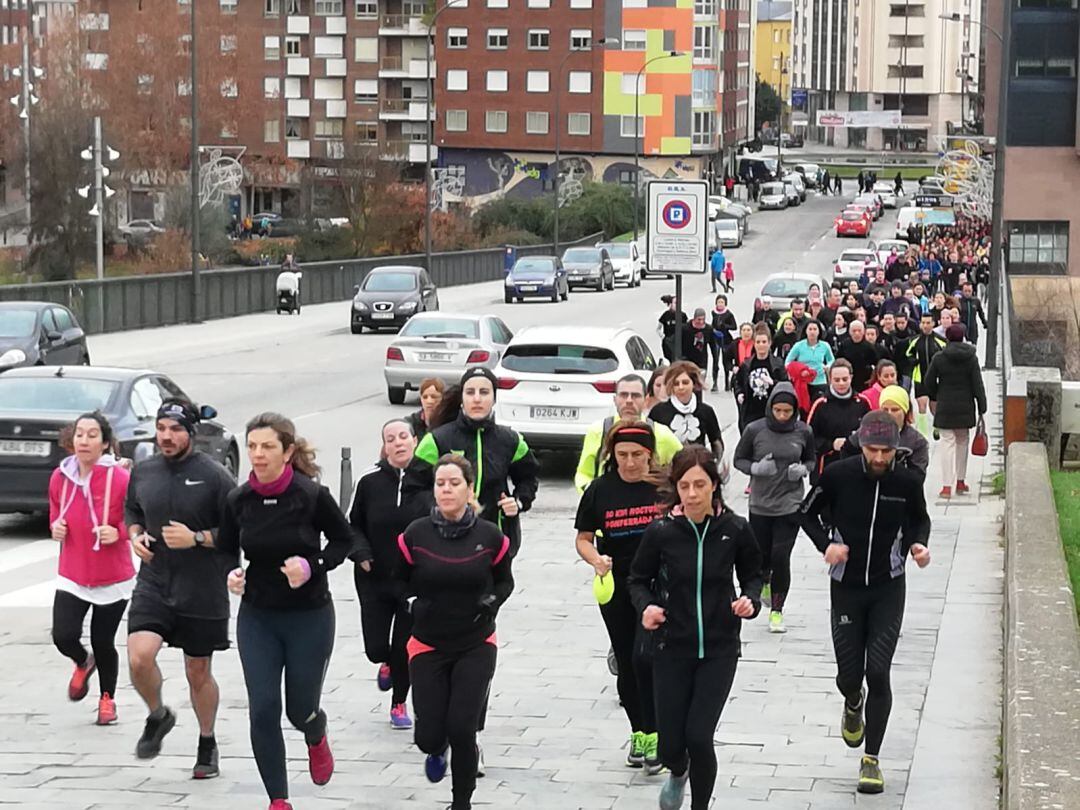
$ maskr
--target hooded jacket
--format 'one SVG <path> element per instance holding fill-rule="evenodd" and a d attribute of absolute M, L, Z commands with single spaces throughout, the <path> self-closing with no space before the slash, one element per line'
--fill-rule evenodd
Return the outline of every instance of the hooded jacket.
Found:
<path fill-rule="evenodd" d="M 733 455 L 734 466 L 743 473 L 751 476 L 749 504 L 750 513 L 766 516 L 777 516 L 793 514 L 797 511 L 804 495 L 803 477 L 791 482 L 788 476 L 788 468 L 793 464 L 803 464 L 808 471 L 812 469 L 815 459 L 814 436 L 810 428 L 799 419 L 794 387 L 788 382 L 780 382 L 774 388 L 767 402 L 765 417 L 749 424 L 743 433 Z M 793 406 L 795 412 L 789 421 L 781 423 L 776 420 L 771 407 L 777 402 L 785 402 Z M 776 473 L 767 476 L 751 474 L 752 464 L 771 456 L 776 466 Z"/>
<path fill-rule="evenodd" d="M 364 572 L 358 565 L 355 572 L 357 584 L 388 582 L 399 554 L 397 537 L 414 520 L 425 514 L 429 507 L 429 499 L 418 497 L 407 497 L 404 485 L 410 466 L 420 463 L 413 459 L 405 469 L 398 470 L 385 459 L 380 459 L 376 464 L 361 473 L 357 482 L 349 518 L 359 550 L 369 547 L 372 560 L 370 573 Z M 354 554 L 354 558 L 363 561 L 364 557 Z"/>
<path fill-rule="evenodd" d="M 807 418 L 807 423 L 813 431 L 817 461 L 816 474 L 811 478 L 814 482 L 827 465 L 840 458 L 840 454 L 833 446 L 836 439 L 845 438 L 853 431 L 857 429 L 862 418 L 870 409 L 868 404 L 862 396 L 853 392 L 848 398 L 837 397 L 830 388 L 826 396 L 819 398 L 812 406 Z"/>
<path fill-rule="evenodd" d="M 764 416 L 767 399 L 777 382 L 788 380 L 788 376 L 782 360 L 770 352 L 764 360 L 758 359 L 756 353 L 740 364 L 734 379 L 733 386 L 736 397 L 743 396 L 740 411 L 740 429 L 744 429 L 747 424 Z"/>
<path fill-rule="evenodd" d="M 965 429 L 975 427 L 978 417 L 987 411 L 987 402 L 985 389 L 975 347 L 971 344 L 960 342 L 949 342 L 931 361 L 925 383 L 927 394 L 936 405 L 934 416 L 934 427 L 940 429 Z"/>
<path fill-rule="evenodd" d="M 96 587 L 127 581 L 135 576 L 131 548 L 124 519 L 124 504 L 130 476 L 127 470 L 117 464 L 113 456 L 104 454 L 93 468 L 87 481 L 80 481 L 77 457 L 72 455 L 65 458 L 53 472 L 49 484 L 49 526 L 62 518 L 67 524 L 67 536 L 60 546 L 58 574 L 62 577 L 84 587 Z M 93 529 L 100 525 L 111 525 L 119 531 L 119 541 L 109 544 L 100 544 Z"/>

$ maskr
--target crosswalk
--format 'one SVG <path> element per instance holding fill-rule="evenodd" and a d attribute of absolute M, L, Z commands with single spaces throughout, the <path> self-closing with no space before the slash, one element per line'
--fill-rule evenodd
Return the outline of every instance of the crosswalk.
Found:
<path fill-rule="evenodd" d="M 59 544 L 49 539 L 24 542 L 6 546 L 0 552 L 0 609 L 21 608 L 49 608 L 52 604 L 55 590 L 56 564 Z"/>

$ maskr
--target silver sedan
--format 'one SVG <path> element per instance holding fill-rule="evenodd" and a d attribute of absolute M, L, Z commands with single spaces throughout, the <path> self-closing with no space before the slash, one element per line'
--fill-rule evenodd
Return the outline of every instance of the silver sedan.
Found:
<path fill-rule="evenodd" d="M 388 398 L 391 404 L 403 404 L 408 391 L 418 391 L 421 381 L 430 377 L 439 378 L 449 385 L 457 383 L 465 369 L 475 366 L 494 368 L 513 335 L 504 322 L 496 316 L 435 312 L 421 312 L 410 318 L 387 349 L 384 370 Z"/>

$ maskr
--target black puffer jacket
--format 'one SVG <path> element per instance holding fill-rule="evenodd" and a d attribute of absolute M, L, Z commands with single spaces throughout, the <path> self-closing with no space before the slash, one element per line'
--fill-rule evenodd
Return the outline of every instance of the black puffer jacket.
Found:
<path fill-rule="evenodd" d="M 428 499 L 408 496 L 405 490 L 405 481 L 410 467 L 421 464 L 414 459 L 406 469 L 399 470 L 383 458 L 371 467 L 361 472 L 356 484 L 349 520 L 357 539 L 358 548 L 369 548 L 368 557 L 352 555 L 357 562 L 372 558 L 371 572 L 364 572 L 358 565 L 355 570 L 357 586 L 388 582 L 395 564 L 400 554 L 397 542 L 398 535 L 413 521 L 427 514 L 429 506 Z"/>
<path fill-rule="evenodd" d="M 960 342 L 950 342 L 939 352 L 934 355 L 929 367 L 925 384 L 929 399 L 936 404 L 933 426 L 939 429 L 962 429 L 975 427 L 978 417 L 987 411 L 987 399 L 975 347 L 971 344 Z"/>
<path fill-rule="evenodd" d="M 846 438 L 857 429 L 862 418 L 870 409 L 869 404 L 861 395 L 853 393 L 848 399 L 842 399 L 835 396 L 830 389 L 827 395 L 814 402 L 808 415 L 807 422 L 813 432 L 817 462 L 815 469 L 811 476 L 811 482 L 815 483 L 825 467 L 841 458 L 841 453 L 833 447 L 835 439 Z"/>

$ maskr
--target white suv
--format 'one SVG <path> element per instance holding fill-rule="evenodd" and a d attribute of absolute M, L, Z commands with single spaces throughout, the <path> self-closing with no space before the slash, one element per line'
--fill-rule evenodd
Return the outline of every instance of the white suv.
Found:
<path fill-rule="evenodd" d="M 614 413 L 613 398 L 616 382 L 626 374 L 637 373 L 646 380 L 657 366 L 653 353 L 643 338 L 630 328 L 541 326 L 523 329 L 514 336 L 495 369 L 499 388 L 495 411 L 498 424 L 514 429 L 535 449 L 579 449 L 589 426 Z"/>
<path fill-rule="evenodd" d="M 599 243 L 597 247 L 607 250 L 614 269 L 615 282 L 624 283 L 629 287 L 640 286 L 644 261 L 644 257 L 640 254 L 636 242 L 617 242 Z"/>

